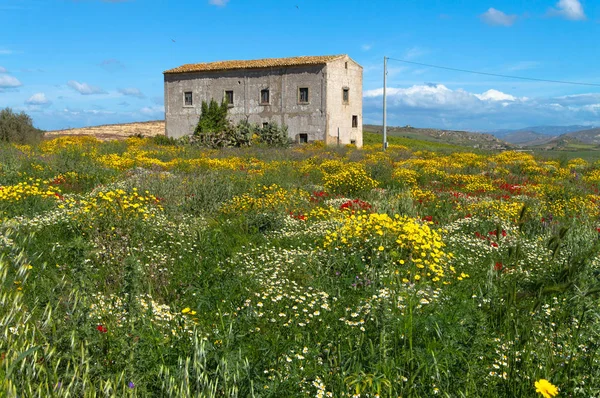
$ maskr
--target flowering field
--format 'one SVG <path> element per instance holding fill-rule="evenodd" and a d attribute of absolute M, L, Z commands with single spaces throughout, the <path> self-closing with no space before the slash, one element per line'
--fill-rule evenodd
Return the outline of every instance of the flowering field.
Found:
<path fill-rule="evenodd" d="M 287 149 L 203 150 L 186 146 L 159 145 L 161 140 L 131 138 L 125 141 L 100 142 L 90 137 L 64 137 L 42 142 L 39 146 L 0 145 L 0 381 L 2 396 L 69 397 L 188 397 L 345 397 L 473 397 L 600 396 L 600 164 L 579 159 L 545 161 L 520 152 L 472 153 L 444 148 L 433 152 L 393 144 L 385 154 L 377 148 L 325 148 L 319 143 Z"/>

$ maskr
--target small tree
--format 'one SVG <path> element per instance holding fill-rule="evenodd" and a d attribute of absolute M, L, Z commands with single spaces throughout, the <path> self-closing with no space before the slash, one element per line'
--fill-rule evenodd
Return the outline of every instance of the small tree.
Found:
<path fill-rule="evenodd" d="M 30 116 L 23 112 L 17 114 L 12 111 L 12 109 L 8 107 L 0 111 L 0 141 L 9 142 L 13 142 L 21 144 L 32 143 L 40 140 L 43 135 L 43 131 L 34 127 Z"/>
<path fill-rule="evenodd" d="M 224 101 L 220 104 L 212 98 L 210 102 L 202 101 L 201 108 L 201 114 L 194 133 L 196 135 L 204 133 L 222 133 L 229 127 L 230 123 L 227 118 L 228 104 Z"/>

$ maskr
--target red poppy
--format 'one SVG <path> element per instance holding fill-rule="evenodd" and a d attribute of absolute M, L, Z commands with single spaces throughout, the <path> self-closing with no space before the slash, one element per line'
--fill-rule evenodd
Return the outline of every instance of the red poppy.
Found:
<path fill-rule="evenodd" d="M 359 199 L 353 199 L 355 200 L 350 200 L 344 203 L 340 206 L 340 210 L 349 210 L 353 212 L 356 210 L 366 210 L 364 211 L 370 210 L 372 206 L 367 202 L 363 201 Z"/>
<path fill-rule="evenodd" d="M 313 194 L 310 199 L 313 202 L 318 202 L 322 199 L 324 199 L 328 197 L 329 196 L 326 192 L 322 191 L 314 191 Z"/>
<path fill-rule="evenodd" d="M 494 268 L 497 271 L 501 271 L 503 268 L 503 264 L 500 262 L 496 262 Z"/>
<path fill-rule="evenodd" d="M 498 246 L 499 245 L 495 242 L 493 242 L 492 241 L 491 246 L 497 248 Z"/>
<path fill-rule="evenodd" d="M 104 326 L 100 324 L 101 325 L 98 325 L 96 329 L 101 333 L 107 333 L 108 329 Z"/>
<path fill-rule="evenodd" d="M 482 234 L 478 232 L 475 232 L 475 236 L 483 240 L 487 240 L 489 241 L 490 239 Z"/>
<path fill-rule="evenodd" d="M 308 220 L 306 219 L 308 218 L 304 215 L 299 213 L 300 214 L 295 214 L 292 212 L 290 212 L 290 215 L 292 218 L 304 221 Z"/>

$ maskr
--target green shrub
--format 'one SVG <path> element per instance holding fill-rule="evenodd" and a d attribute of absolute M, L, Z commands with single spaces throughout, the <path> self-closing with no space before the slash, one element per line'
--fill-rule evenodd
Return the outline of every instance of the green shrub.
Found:
<path fill-rule="evenodd" d="M 23 112 L 17 114 L 12 111 L 12 109 L 8 107 L 0 111 L 0 141 L 9 142 L 13 142 L 21 144 L 33 143 L 39 141 L 43 135 L 43 131 L 34 127 L 30 116 Z"/>
<path fill-rule="evenodd" d="M 227 118 L 228 104 L 224 101 L 220 104 L 212 98 L 210 102 L 202 101 L 201 110 L 201 114 L 198 123 L 194 132 L 194 135 L 205 133 L 219 133 L 225 131 L 231 124 Z"/>
<path fill-rule="evenodd" d="M 287 133 L 288 129 L 287 126 L 283 125 L 281 127 L 276 123 L 269 123 L 258 131 L 259 138 L 261 142 L 269 146 L 276 147 L 284 147 L 289 146 L 290 140 Z"/>
<path fill-rule="evenodd" d="M 161 146 L 174 146 L 178 144 L 178 140 L 172 137 L 168 137 L 164 135 L 157 135 L 151 138 L 153 144 Z"/>

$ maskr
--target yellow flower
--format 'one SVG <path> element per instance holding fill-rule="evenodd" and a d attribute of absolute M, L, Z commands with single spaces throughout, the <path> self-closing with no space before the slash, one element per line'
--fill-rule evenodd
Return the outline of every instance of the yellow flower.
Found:
<path fill-rule="evenodd" d="M 384 249 L 384 247 L 383 246 L 379 246 L 378 250 L 381 251 L 385 250 Z"/>
<path fill-rule="evenodd" d="M 540 393 L 544 398 L 551 398 L 557 395 L 558 395 L 558 388 L 545 379 L 539 379 L 541 380 L 535 382 L 536 392 Z"/>
<path fill-rule="evenodd" d="M 192 310 L 188 307 L 184 308 L 181 312 L 183 313 L 181 314 L 186 314 L 190 312 Z"/>

